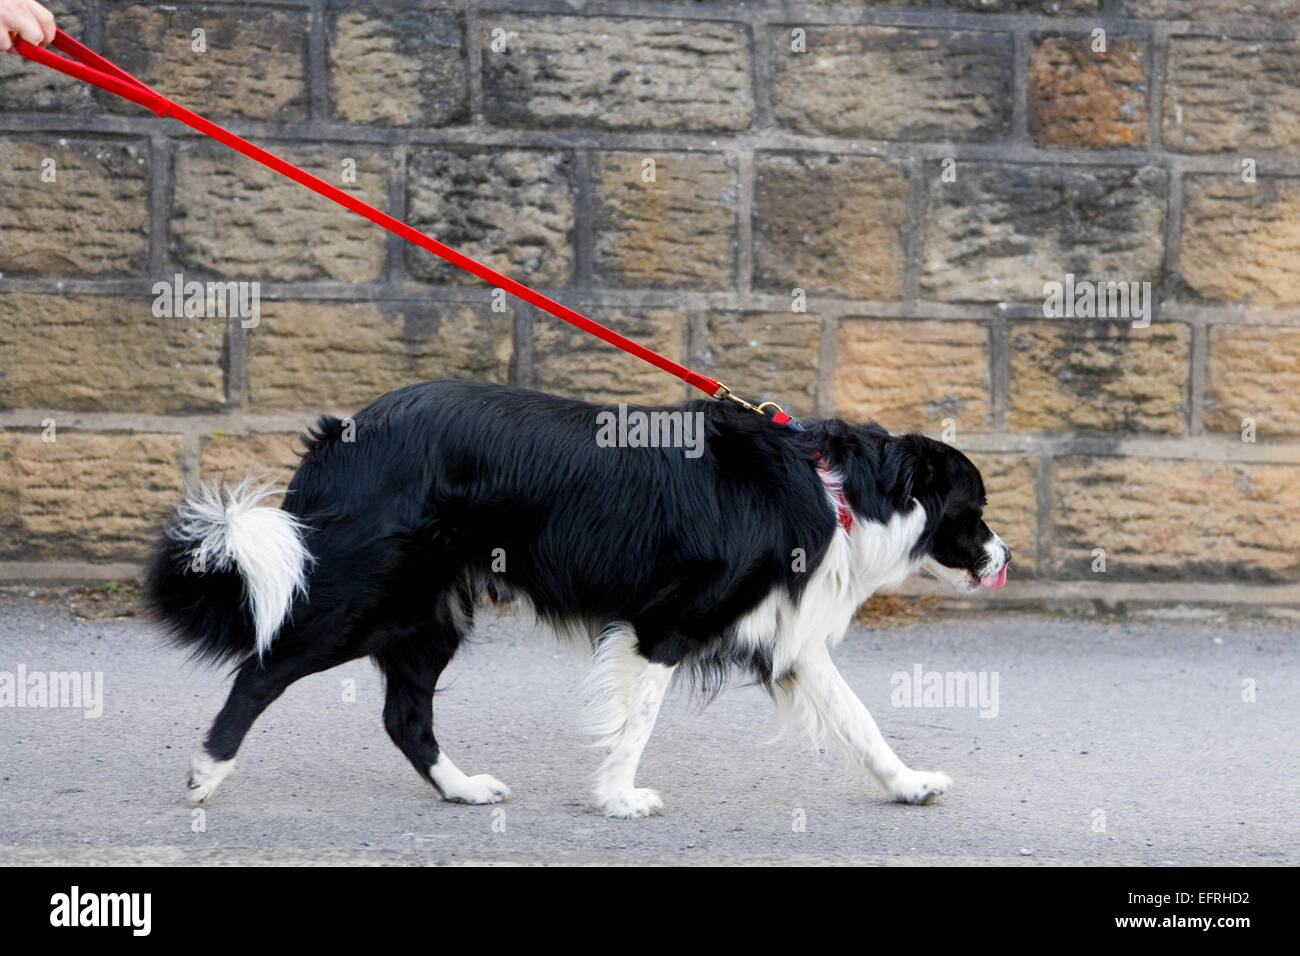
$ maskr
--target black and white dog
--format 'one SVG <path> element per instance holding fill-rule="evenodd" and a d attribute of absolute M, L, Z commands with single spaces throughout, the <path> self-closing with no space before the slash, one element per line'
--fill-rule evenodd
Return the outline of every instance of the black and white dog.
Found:
<path fill-rule="evenodd" d="M 391 391 L 345 422 L 326 415 L 304 440 L 307 450 L 280 509 L 261 504 L 271 489 L 247 481 L 231 491 L 200 489 L 179 506 L 149 567 L 147 599 L 177 640 L 207 658 L 240 660 L 232 691 L 189 770 L 190 797 L 204 801 L 231 770 L 236 752 L 257 716 L 296 679 L 369 654 L 386 677 L 385 727 L 394 742 L 444 799 L 478 804 L 499 802 L 510 791 L 489 774 L 465 775 L 440 748 L 432 731 L 432 699 L 439 676 L 471 629 L 478 605 L 515 599 L 593 655 L 588 724 L 610 749 L 596 776 L 595 801 L 611 817 L 642 817 L 662 808 L 658 793 L 634 785 L 637 766 L 669 683 L 679 670 L 712 686 L 727 670 L 740 669 L 763 683 L 787 721 L 808 729 L 874 775 L 896 801 L 925 804 L 952 785 L 946 774 L 912 770 L 900 762 L 829 656 L 864 599 L 924 568 L 962 591 L 1003 584 L 1010 552 L 981 519 L 986 497 L 979 472 L 963 454 L 939 441 L 826 419 L 796 430 L 727 403 L 707 399 L 662 407 L 603 407 L 518 388 L 461 381 L 435 381 Z"/>

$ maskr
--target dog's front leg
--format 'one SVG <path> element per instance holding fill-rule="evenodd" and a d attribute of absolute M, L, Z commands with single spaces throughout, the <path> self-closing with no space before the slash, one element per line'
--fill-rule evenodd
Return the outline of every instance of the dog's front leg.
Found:
<path fill-rule="evenodd" d="M 596 774 L 594 794 L 597 805 L 609 816 L 627 818 L 647 817 L 661 810 L 664 802 L 654 789 L 635 787 L 635 777 L 640 758 L 652 732 L 661 704 L 676 666 L 652 663 L 640 653 L 638 635 L 630 625 L 618 621 L 602 631 L 592 670 L 584 684 L 588 704 L 581 722 L 585 729 L 599 738 L 598 743 L 611 749 Z"/>
<path fill-rule="evenodd" d="M 656 790 L 635 787 L 635 776 L 643 750 L 650 737 L 664 696 L 675 668 L 652 662 L 643 670 L 628 700 L 624 726 L 598 771 L 594 795 L 598 805 L 608 816 L 631 818 L 648 816 L 662 809 L 663 802 Z"/>
<path fill-rule="evenodd" d="M 799 724 L 820 741 L 834 745 L 854 764 L 870 771 L 896 801 L 915 804 L 927 804 L 953 785 L 951 779 L 943 773 L 918 771 L 906 767 L 884 739 L 866 707 L 854 693 L 835 666 L 826 647 L 822 645 L 808 650 L 799 658 L 790 672 L 775 683 L 773 694 L 783 719 Z"/>

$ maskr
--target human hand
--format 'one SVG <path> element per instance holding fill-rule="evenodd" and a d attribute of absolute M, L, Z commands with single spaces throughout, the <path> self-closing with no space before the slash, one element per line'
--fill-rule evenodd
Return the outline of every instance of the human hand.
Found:
<path fill-rule="evenodd" d="M 55 37 L 55 18 L 49 10 L 35 0 L 0 0 L 0 52 L 12 51 L 14 37 L 20 37 L 29 42 L 41 45 L 49 44 Z"/>

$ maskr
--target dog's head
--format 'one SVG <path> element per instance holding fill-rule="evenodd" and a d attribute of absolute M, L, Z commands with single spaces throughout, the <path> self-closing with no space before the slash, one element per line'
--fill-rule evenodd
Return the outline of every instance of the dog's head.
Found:
<path fill-rule="evenodd" d="M 917 556 L 921 569 L 961 591 L 972 591 L 981 586 L 1000 587 L 1004 584 L 1011 555 L 1008 547 L 983 519 L 986 496 L 982 478 L 978 470 L 966 456 L 949 444 L 913 434 L 897 437 L 901 452 L 911 460 L 910 467 L 903 466 L 900 475 L 910 487 L 909 494 L 923 505 L 927 514 L 926 532 L 918 544 Z"/>
<path fill-rule="evenodd" d="M 887 524 L 893 514 L 912 513 L 919 502 L 924 511 L 925 523 L 912 553 L 913 568 L 923 570 L 961 591 L 975 591 L 979 586 L 998 587 L 1004 584 L 1011 551 L 983 520 L 986 493 L 979 471 L 967 457 L 950 445 L 918 434 L 891 435 L 878 425 L 852 426 L 834 421 L 823 423 L 818 439 L 842 473 L 844 491 L 855 514 Z"/>

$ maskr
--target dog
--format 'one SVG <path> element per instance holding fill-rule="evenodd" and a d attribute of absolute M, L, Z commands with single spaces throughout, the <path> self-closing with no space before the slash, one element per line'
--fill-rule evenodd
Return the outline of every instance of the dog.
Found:
<path fill-rule="evenodd" d="M 948 775 L 911 769 L 894 753 L 829 656 L 862 601 L 923 569 L 963 592 L 1004 584 L 1011 552 L 981 518 L 986 496 L 979 471 L 959 450 L 918 434 L 892 435 L 879 426 L 820 419 L 798 429 L 726 402 L 704 399 L 666 406 L 609 407 L 496 384 L 446 380 L 411 385 L 384 395 L 346 421 L 326 415 L 301 438 L 306 448 L 280 508 L 266 504 L 271 488 L 248 479 L 225 493 L 203 486 L 191 491 L 163 532 L 147 571 L 146 599 L 173 639 L 203 658 L 238 662 L 232 690 L 187 773 L 190 798 L 204 802 L 232 769 L 236 752 L 255 719 L 295 680 L 363 656 L 372 656 L 386 681 L 383 723 L 394 744 L 445 800 L 474 804 L 499 803 L 510 790 L 492 775 L 462 773 L 433 736 L 433 695 L 440 675 L 486 605 L 516 602 L 592 655 L 585 724 L 609 750 L 595 777 L 595 804 L 612 818 L 647 817 L 663 808 L 658 792 L 635 785 L 636 770 L 669 684 L 678 673 L 712 689 L 730 672 L 746 673 L 768 690 L 785 725 L 801 726 L 874 776 L 895 801 L 925 805 L 952 786 Z"/>

